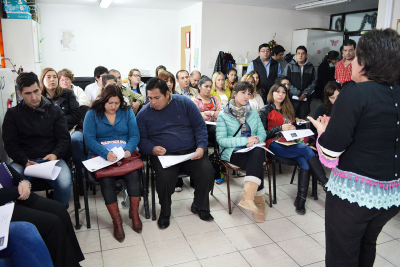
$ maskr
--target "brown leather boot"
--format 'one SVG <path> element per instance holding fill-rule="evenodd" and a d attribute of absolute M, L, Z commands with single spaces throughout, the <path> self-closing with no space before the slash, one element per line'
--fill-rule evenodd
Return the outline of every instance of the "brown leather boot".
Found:
<path fill-rule="evenodd" d="M 114 204 L 108 205 L 106 206 L 110 214 L 113 221 L 114 229 L 114 236 L 116 239 L 117 240 L 122 243 L 124 241 L 125 237 L 124 229 L 123 229 L 121 216 L 120 215 L 118 207 L 118 203 L 112 203 Z"/>
<path fill-rule="evenodd" d="M 253 212 L 253 220 L 258 223 L 261 223 L 265 221 L 265 195 L 263 194 L 260 196 L 255 196 L 254 200 L 256 207 L 257 205 L 258 210 L 258 214 L 254 214 Z"/>
<path fill-rule="evenodd" d="M 261 182 L 261 180 L 256 177 L 252 176 L 246 176 L 244 179 L 244 186 L 242 196 L 242 198 L 238 205 L 241 207 L 246 209 L 252 212 L 257 214 L 258 213 L 258 209 L 254 202 L 254 197 Z"/>
<path fill-rule="evenodd" d="M 139 216 L 139 204 L 141 197 L 130 197 L 130 201 L 129 216 L 132 220 L 132 227 L 135 232 L 140 233 L 142 232 L 142 223 Z"/>

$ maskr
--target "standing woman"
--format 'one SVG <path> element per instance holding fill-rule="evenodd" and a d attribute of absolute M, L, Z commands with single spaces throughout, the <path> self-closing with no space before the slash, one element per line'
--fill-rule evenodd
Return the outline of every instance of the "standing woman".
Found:
<path fill-rule="evenodd" d="M 318 78 L 315 90 L 316 92 L 316 97 L 322 101 L 323 101 L 324 97 L 324 89 L 326 85 L 329 81 L 335 81 L 335 67 L 338 61 L 339 53 L 339 52 L 332 50 L 325 56 L 322 62 L 318 67 Z"/>
<path fill-rule="evenodd" d="M 265 149 L 257 147 L 245 153 L 235 153 L 233 152 L 246 147 L 250 147 L 260 142 L 264 142 L 266 137 L 265 131 L 257 111 L 250 106 L 249 102 L 249 98 L 254 89 L 250 83 L 241 81 L 234 88 L 233 93 L 233 97 L 220 113 L 217 121 L 216 138 L 222 152 L 221 159 L 238 166 L 246 171 L 246 175 L 244 179 L 244 187 L 241 200 L 239 206 L 251 211 L 253 214 L 253 219 L 257 222 L 265 222 L 265 199 L 263 163 L 265 158 Z"/>
<path fill-rule="evenodd" d="M 237 83 L 237 70 L 235 68 L 231 67 L 229 67 L 227 71 L 227 73 L 225 83 L 225 89 L 229 89 L 232 93 L 232 91 Z"/>
<path fill-rule="evenodd" d="M 256 109 L 257 111 L 258 112 L 259 112 L 261 108 L 265 106 L 265 105 L 262 98 L 257 92 L 255 89 L 252 94 L 250 96 L 249 102 L 252 108 Z M 241 81 L 246 81 L 252 84 L 253 88 L 256 88 L 255 80 L 251 74 L 249 73 L 250 74 L 246 74 L 242 77 Z"/>
<path fill-rule="evenodd" d="M 84 122 L 84 133 L 86 145 L 89 149 L 88 159 L 96 154 L 109 161 L 114 161 L 118 158 L 114 153 L 110 152 L 107 147 L 114 146 L 118 146 L 123 148 L 125 152 L 124 158 L 129 158 L 136 148 L 140 139 L 139 131 L 133 111 L 125 102 L 121 91 L 116 85 L 108 85 L 102 91 L 100 96 L 93 103 L 92 107 L 87 113 Z M 118 207 L 117 198 L 115 187 L 115 177 L 104 177 L 98 179 L 100 183 L 102 195 L 113 222 L 114 228 L 114 236 L 119 242 L 123 242 L 125 238 L 124 230 L 122 226 L 122 222 Z M 139 170 L 135 170 L 122 176 L 127 185 L 127 190 L 130 200 L 129 216 L 132 220 L 132 225 L 135 232 L 141 233 L 142 229 L 142 224 L 138 213 L 141 189 L 141 184 Z"/>
<path fill-rule="evenodd" d="M 224 74 L 221 72 L 217 72 L 213 74 L 212 79 L 213 84 L 212 87 L 211 95 L 216 97 L 220 100 L 222 105 L 225 105 L 229 100 L 231 96 L 231 91 L 229 88 L 225 88 L 225 83 Z"/>
<path fill-rule="evenodd" d="M 373 30 L 366 33 L 359 40 L 355 58 L 352 62 L 352 79 L 356 83 L 349 83 L 341 91 L 339 96 L 334 105 L 331 118 L 321 117 L 316 120 L 309 118 L 317 129 L 319 136 L 317 146 L 320 158 L 324 165 L 333 169 L 327 186 L 328 190 L 325 203 L 326 266 L 373 266 L 376 253 L 376 240 L 384 225 L 400 211 L 400 188 L 399 184 L 400 172 L 400 146 L 399 142 L 400 134 L 399 122 L 400 118 L 400 86 L 395 84 L 399 76 L 400 62 L 400 37 L 392 28 L 383 30 Z"/>
<path fill-rule="evenodd" d="M 295 114 L 294 109 L 289 98 L 288 88 L 282 84 L 274 84 L 269 91 L 267 100 L 270 103 L 260 110 L 260 117 L 267 135 L 266 146 L 277 156 L 285 158 L 292 158 L 296 160 L 300 168 L 298 175 L 298 191 L 294 204 L 297 214 L 304 215 L 306 211 L 305 206 L 308 191 L 310 176 L 310 168 L 320 184 L 325 185 L 328 181 L 324 170 L 320 162 L 311 148 L 304 144 L 292 141 L 288 142 L 282 137 L 281 131 L 296 130 L 296 128 L 293 124 L 295 121 Z"/>

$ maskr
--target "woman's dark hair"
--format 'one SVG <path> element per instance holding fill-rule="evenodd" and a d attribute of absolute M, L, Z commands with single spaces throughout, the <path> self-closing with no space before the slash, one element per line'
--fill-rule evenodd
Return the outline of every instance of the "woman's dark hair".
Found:
<path fill-rule="evenodd" d="M 21 73 L 20 73 L 16 80 L 16 83 L 18 91 L 22 93 L 24 87 L 29 87 L 36 83 L 38 86 L 39 88 L 39 81 L 38 77 L 35 73 L 31 72 L 23 72 Z"/>
<path fill-rule="evenodd" d="M 112 97 L 118 97 L 120 101 L 120 104 L 119 109 L 126 110 L 130 108 L 126 103 L 124 100 L 122 92 L 120 88 L 119 89 L 117 85 L 107 85 L 102 91 L 100 95 L 93 103 L 91 108 L 89 109 L 95 110 L 97 115 L 101 116 L 101 118 L 103 118 L 105 110 L 105 105 L 109 100 Z"/>
<path fill-rule="evenodd" d="M 329 99 L 334 93 L 336 91 L 340 91 L 342 88 L 341 84 L 334 81 L 329 81 L 324 88 L 324 105 L 326 108 L 328 113 L 332 113 L 331 112 L 333 105 Z"/>
<path fill-rule="evenodd" d="M 161 72 L 158 76 L 158 78 L 163 79 L 161 80 L 167 81 L 168 79 L 172 79 L 171 80 L 173 84 L 172 92 L 170 93 L 175 94 L 176 81 L 174 75 L 170 72 L 165 70 Z"/>
<path fill-rule="evenodd" d="M 230 66 L 227 70 L 227 76 L 228 76 L 230 72 L 235 71 L 237 74 L 237 70 L 235 68 L 231 67 Z"/>
<path fill-rule="evenodd" d="M 110 74 L 105 74 L 107 75 L 103 75 L 102 78 L 102 84 L 104 88 L 105 86 L 106 85 L 108 80 L 114 80 L 117 84 L 117 79 L 114 75 Z"/>
<path fill-rule="evenodd" d="M 105 73 L 109 74 L 108 73 L 108 69 L 102 66 L 99 66 L 95 68 L 94 73 L 94 77 L 96 78 L 100 78 L 101 75 Z"/>
<path fill-rule="evenodd" d="M 146 85 L 146 91 L 150 91 L 154 89 L 159 89 L 162 95 L 166 96 L 166 94 L 169 90 L 167 85 L 165 81 L 157 77 L 156 77 L 149 79 L 149 80 Z"/>
<path fill-rule="evenodd" d="M 270 89 L 267 97 L 267 101 L 271 104 L 275 103 L 274 102 L 273 93 L 277 91 L 278 91 L 278 89 L 282 87 L 285 91 L 286 94 L 284 99 L 281 104 L 281 108 L 282 114 L 285 118 L 290 119 L 293 123 L 295 120 L 295 114 L 294 109 L 289 97 L 289 92 L 285 85 L 277 83 L 275 83 Z"/>
<path fill-rule="evenodd" d="M 252 95 L 254 92 L 254 87 L 249 82 L 245 81 L 239 81 L 235 86 L 232 91 L 231 98 L 232 99 L 234 99 L 234 92 L 238 93 L 240 91 L 244 91 L 249 90 Z"/>
<path fill-rule="evenodd" d="M 364 65 L 361 71 L 365 77 L 376 82 L 390 85 L 394 85 L 400 74 L 400 35 L 395 30 L 391 29 L 380 30 L 374 29 L 362 35 L 358 42 L 358 46 L 356 51 L 357 61 L 359 65 Z"/>
<path fill-rule="evenodd" d="M 324 58 L 322 61 L 323 62 L 325 62 L 329 60 L 337 60 L 339 56 L 339 52 L 338 52 L 334 50 L 333 50 L 329 52 L 328 53 Z"/>
<path fill-rule="evenodd" d="M 167 70 L 165 66 L 161 65 L 160 65 L 156 68 L 155 73 L 155 77 L 159 76 L 158 75 L 158 71 L 161 69 L 163 69 L 165 72 Z"/>
<path fill-rule="evenodd" d="M 261 95 L 263 94 L 260 81 L 258 83 L 259 84 L 257 84 L 255 89 L 257 93 Z M 260 80 L 260 76 L 258 72 L 255 70 L 252 71 L 248 73 L 248 74 L 253 77 L 254 74 L 257 74 L 259 79 Z"/>
<path fill-rule="evenodd" d="M 206 82 L 211 82 L 212 84 L 212 81 L 208 76 L 204 75 L 199 79 L 198 85 L 201 86 Z"/>

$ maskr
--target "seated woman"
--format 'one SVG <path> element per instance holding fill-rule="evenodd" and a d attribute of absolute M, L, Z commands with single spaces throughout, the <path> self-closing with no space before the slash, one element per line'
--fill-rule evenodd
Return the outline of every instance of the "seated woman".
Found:
<path fill-rule="evenodd" d="M 331 116 L 331 114 L 332 108 L 342 88 L 341 84 L 334 81 L 329 81 L 324 88 L 324 103 L 318 106 L 314 115 L 313 118 L 316 119 L 320 116 Z"/>
<path fill-rule="evenodd" d="M 58 72 L 59 83 L 61 88 L 63 88 L 71 90 L 76 98 L 79 104 L 79 106 L 84 106 L 82 105 L 89 106 L 90 102 L 86 94 L 82 88 L 71 83 L 74 81 L 74 75 L 71 70 L 66 69 L 62 69 L 62 70 Z"/>
<path fill-rule="evenodd" d="M 175 88 L 176 84 L 175 77 L 171 72 L 164 70 L 159 73 L 158 77 L 166 82 L 169 90 L 172 94 L 175 94 Z"/>
<path fill-rule="evenodd" d="M 249 103 L 249 98 L 254 89 L 250 83 L 241 81 L 234 88 L 231 99 L 228 104 L 224 106 L 217 119 L 216 138 L 222 152 L 221 159 L 229 162 L 247 171 L 246 174 L 242 198 L 238 205 L 253 212 L 253 219 L 257 222 L 263 222 L 265 219 L 265 199 L 263 163 L 265 158 L 265 149 L 257 147 L 245 153 L 235 153 L 233 152 L 246 147 L 250 147 L 261 142 L 265 142 L 266 134 L 260 118 L 256 110 L 252 108 Z"/>
<path fill-rule="evenodd" d="M 250 95 L 250 99 L 249 100 L 250 106 L 259 112 L 261 108 L 265 106 L 265 105 L 261 96 L 256 92 L 258 91 L 254 90 L 253 94 Z M 255 80 L 251 74 L 249 73 L 250 74 L 246 74 L 242 77 L 241 81 L 246 81 L 252 84 L 253 88 L 256 88 L 255 81 Z"/>
<path fill-rule="evenodd" d="M 217 97 L 220 101 L 222 105 L 225 105 L 229 100 L 231 96 L 231 91 L 229 88 L 225 88 L 225 83 L 224 74 L 221 72 L 217 72 L 213 74 L 212 79 L 213 84 L 212 86 L 212 90 L 210 94 Z"/>
<path fill-rule="evenodd" d="M 232 91 L 237 83 L 237 70 L 235 68 L 231 67 L 229 67 L 227 71 L 225 83 L 225 89 L 229 89 L 232 93 Z"/>
<path fill-rule="evenodd" d="M 289 98 L 288 89 L 282 84 L 274 84 L 270 89 L 267 100 L 268 100 L 269 104 L 260 110 L 260 116 L 266 132 L 267 136 L 266 146 L 277 156 L 285 158 L 293 158 L 298 162 L 300 169 L 298 176 L 298 189 L 297 196 L 294 203 L 298 214 L 304 215 L 306 211 L 305 206 L 309 184 L 310 172 L 310 168 L 320 184 L 324 186 L 328 181 L 324 170 L 320 162 L 311 148 L 306 145 L 293 142 L 294 141 L 288 142 L 278 132 L 292 130 L 296 130 L 296 128 L 293 124 L 295 117 L 294 109 Z"/>
<path fill-rule="evenodd" d="M 260 81 L 260 77 L 259 73 L 255 70 L 252 71 L 248 73 L 248 74 L 252 76 L 254 78 L 255 84 L 255 92 L 260 95 L 263 100 L 264 95 L 263 97 L 263 94 L 264 90 L 261 86 Z M 264 103 L 264 100 L 263 101 Z"/>
<path fill-rule="evenodd" d="M 129 88 L 136 93 L 141 94 L 145 99 L 146 97 L 146 85 L 145 83 L 141 81 L 141 73 L 139 69 L 133 68 L 135 69 L 131 69 L 128 75 L 128 81 L 129 79 L 128 86 Z"/>
<path fill-rule="evenodd" d="M 219 113 L 222 107 L 220 100 L 217 97 L 210 94 L 212 90 L 212 80 L 206 76 L 202 76 L 199 81 L 199 87 L 200 91 L 198 95 L 193 98 L 192 100 L 196 105 L 199 109 L 202 116 L 205 121 L 216 122 Z M 214 129 L 215 131 L 215 126 Z"/>
<path fill-rule="evenodd" d="M 24 179 L 24 177 L 11 167 L 4 164 L 8 169 L 12 178 L 13 187 L 6 187 L 0 188 L 0 205 L 3 205 L 11 201 L 15 201 L 15 204 L 11 222 L 29 222 L 36 226 L 37 229 L 46 245 L 51 257 L 54 266 L 80 266 L 79 262 L 84 260 L 84 256 L 77 240 L 69 214 L 64 205 L 56 201 L 41 197 L 34 193 L 31 193 L 31 185 L 29 181 Z"/>
<path fill-rule="evenodd" d="M 123 98 L 121 90 L 115 85 L 108 85 L 102 91 L 98 99 L 94 101 L 91 108 L 87 113 L 84 122 L 84 130 L 85 142 L 89 150 L 88 158 L 98 155 L 109 161 L 114 161 L 118 158 L 114 153 L 110 152 L 108 148 L 119 146 L 125 150 L 125 158 L 129 158 L 135 150 L 139 142 L 140 138 L 139 131 L 134 113 L 126 104 Z M 122 222 L 118 207 L 115 185 L 115 177 L 105 177 L 99 179 L 102 194 L 105 200 L 105 203 L 113 221 L 114 229 L 114 237 L 120 242 L 124 242 L 125 234 L 122 226 Z M 141 233 L 142 229 L 142 224 L 138 213 L 141 189 L 140 173 L 138 169 L 121 177 L 126 181 L 128 194 L 130 198 L 130 205 L 129 214 L 132 220 L 133 228 L 135 232 Z"/>

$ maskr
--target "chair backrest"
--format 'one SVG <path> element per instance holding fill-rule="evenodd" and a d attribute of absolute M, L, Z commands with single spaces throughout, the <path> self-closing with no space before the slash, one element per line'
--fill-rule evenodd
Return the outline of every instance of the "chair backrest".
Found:
<path fill-rule="evenodd" d="M 80 87 L 84 90 L 86 86 L 90 84 L 95 82 L 95 78 L 93 77 L 74 77 L 74 79 L 73 84 Z"/>

